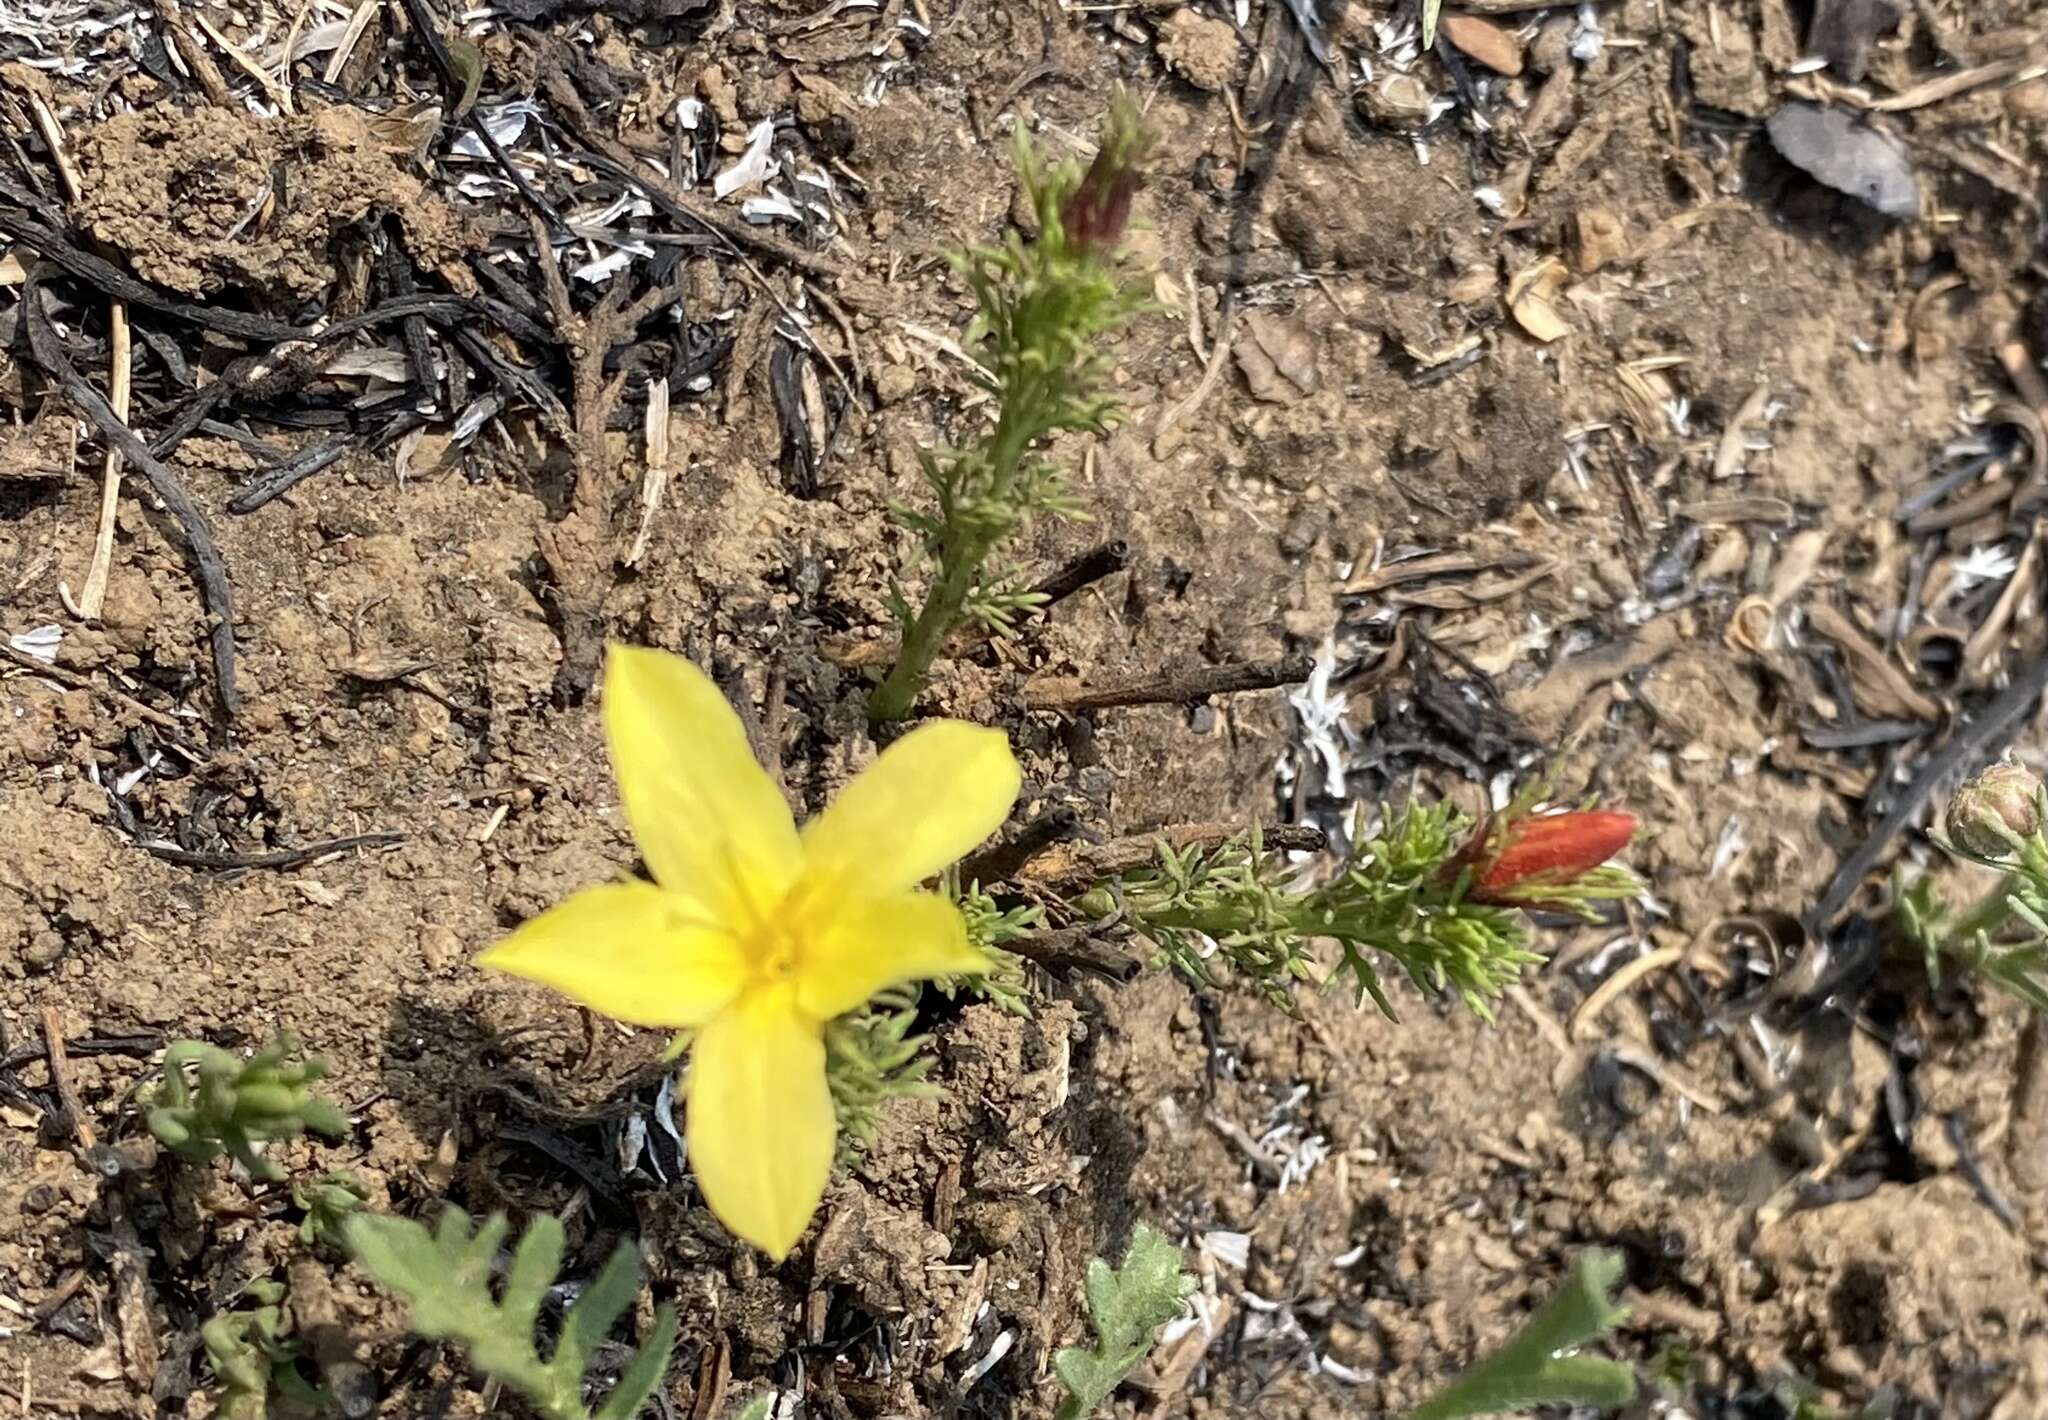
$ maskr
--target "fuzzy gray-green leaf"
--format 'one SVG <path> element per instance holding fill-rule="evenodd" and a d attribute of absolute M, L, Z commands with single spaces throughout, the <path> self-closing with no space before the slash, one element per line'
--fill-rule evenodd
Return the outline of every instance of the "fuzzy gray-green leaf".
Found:
<path fill-rule="evenodd" d="M 491 1292 L 492 1265 L 509 1226 L 499 1215 L 473 1230 L 467 1216 L 451 1208 L 432 1235 L 417 1222 L 376 1215 L 359 1215 L 349 1218 L 345 1231 L 355 1260 L 380 1283 L 409 1302 L 412 1330 L 423 1337 L 450 1339 L 465 1347 L 476 1370 L 522 1393 L 544 1420 L 593 1420 L 581 1397 L 583 1368 L 618 1318 L 628 1309 L 640 1283 L 637 1253 L 630 1243 L 619 1248 L 569 1312 L 553 1362 L 543 1362 L 536 1349 L 535 1327 L 541 1303 L 556 1277 L 564 1252 L 560 1222 L 548 1215 L 537 1217 L 516 1249 L 500 1299 Z M 661 1380 L 675 1335 L 674 1313 L 664 1306 L 646 1346 L 628 1364 L 599 1420 L 630 1420 Z"/>
<path fill-rule="evenodd" d="M 1151 1226 L 1141 1223 L 1135 1229 L 1122 1267 L 1113 1269 L 1102 1257 L 1089 1262 L 1084 1289 L 1097 1339 L 1095 1349 L 1064 1348 L 1054 1356 L 1055 1372 L 1069 1393 L 1056 1409 L 1056 1420 L 1080 1420 L 1105 1400 L 1144 1358 L 1159 1328 L 1179 1314 L 1196 1281 L 1181 1271 L 1182 1253 Z"/>

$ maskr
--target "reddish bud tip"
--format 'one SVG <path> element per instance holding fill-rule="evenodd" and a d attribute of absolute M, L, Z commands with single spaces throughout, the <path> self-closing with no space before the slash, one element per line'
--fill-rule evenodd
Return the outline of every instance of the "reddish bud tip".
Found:
<path fill-rule="evenodd" d="M 1542 814 L 1520 819 L 1508 826 L 1490 855 L 1477 864 L 1470 896 L 1477 901 L 1508 901 L 1518 896 L 1514 890 L 1525 884 L 1563 886 L 1599 866 L 1626 847 L 1639 827 L 1635 816 L 1621 811 L 1593 810 Z"/>
<path fill-rule="evenodd" d="M 1062 205 L 1059 219 L 1067 241 L 1077 250 L 1107 254 L 1120 243 L 1144 177 L 1143 167 L 1150 143 L 1136 104 L 1121 92 L 1113 99 L 1095 156 L 1079 184 Z"/>

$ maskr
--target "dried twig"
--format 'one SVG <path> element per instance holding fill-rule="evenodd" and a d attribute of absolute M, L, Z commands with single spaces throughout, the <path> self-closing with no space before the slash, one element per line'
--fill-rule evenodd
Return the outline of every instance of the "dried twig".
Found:
<path fill-rule="evenodd" d="M 0 641 L 0 657 L 28 672 L 46 678 L 73 689 L 80 689 L 101 697 L 162 729 L 182 735 L 189 726 L 172 716 L 154 708 L 120 690 L 97 685 L 87 677 L 48 663 Z"/>
<path fill-rule="evenodd" d="M 56 1008 L 45 1006 L 42 1012 L 43 1031 L 51 1083 L 68 1118 L 71 1129 L 84 1148 L 92 1149 L 97 1141 L 97 1136 L 69 1074 L 61 1014 Z"/>
<path fill-rule="evenodd" d="M 1815 600 L 1806 606 L 1806 624 L 1836 645 L 1848 660 L 1852 684 L 1858 693 L 1858 710 L 1880 717 L 1938 722 L 1942 715 L 1941 703 L 1920 691 L 1868 636 L 1849 618 L 1824 601 Z"/>
<path fill-rule="evenodd" d="M 93 550 L 81 591 L 72 609 L 83 620 L 97 619 L 103 606 L 117 521 L 122 459 L 119 450 L 109 446 L 104 453 L 101 503 Z M 125 302 L 117 296 L 109 296 L 111 407 L 123 421 L 129 416 L 132 374 L 131 336 Z M 68 199 L 75 204 L 83 198 L 83 181 L 69 152 L 60 124 L 42 97 L 30 90 L 28 95 L 35 123 L 43 138 Z M 70 604 L 62 582 L 59 593 Z"/>
<path fill-rule="evenodd" d="M 1965 644 L 1961 658 L 1960 673 L 1964 683 L 1975 688 L 1987 686 L 1998 668 L 1997 651 L 2021 606 L 2031 600 L 2040 580 L 2043 541 L 2048 525 L 2037 519 L 2033 526 L 2018 563 L 1996 602 Z"/>
<path fill-rule="evenodd" d="M 1025 709 L 1070 712 L 1093 709 L 1150 704 L 1191 704 L 1215 695 L 1263 690 L 1306 682 L 1315 667 L 1312 658 L 1294 657 L 1271 661 L 1232 663 L 1139 680 L 1090 685 L 1076 677 L 1038 676 L 1026 682 L 1019 695 Z"/>
<path fill-rule="evenodd" d="M 1176 452 L 1187 436 L 1182 427 L 1199 409 L 1220 377 L 1229 354 L 1236 329 L 1238 310 L 1234 301 L 1227 300 L 1208 361 L 1196 386 L 1187 397 L 1164 414 L 1154 434 L 1152 452 L 1155 459 L 1164 459 Z"/>
<path fill-rule="evenodd" d="M 1006 944 L 1008 950 L 1048 970 L 1061 972 L 1079 970 L 1091 972 L 1115 981 L 1128 981 L 1140 971 L 1141 963 L 1126 952 L 1094 936 L 1087 926 L 1077 926 L 1041 933 L 1029 933 Z"/>
<path fill-rule="evenodd" d="M 186 25 L 182 8 L 177 0 L 154 0 L 154 7 L 186 68 L 197 81 L 211 103 L 226 108 L 235 108 L 234 96 L 206 48 Z"/>
<path fill-rule="evenodd" d="M 210 637 L 221 708 L 231 718 L 240 706 L 234 679 L 234 630 L 232 590 L 210 523 L 171 470 L 156 458 L 112 407 L 71 365 L 43 310 L 40 274 L 31 272 L 24 284 L 20 308 L 33 360 L 62 387 L 74 407 L 141 472 L 182 530 L 189 545 L 203 601 L 213 620 Z"/>

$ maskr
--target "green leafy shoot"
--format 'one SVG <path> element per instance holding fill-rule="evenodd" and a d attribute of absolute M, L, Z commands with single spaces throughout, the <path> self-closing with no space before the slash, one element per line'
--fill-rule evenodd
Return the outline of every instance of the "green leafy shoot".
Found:
<path fill-rule="evenodd" d="M 1433 49 L 1442 0 L 1421 0 L 1420 9 L 1421 46 L 1424 51 Z"/>
<path fill-rule="evenodd" d="M 1424 992 L 1455 991 L 1474 1012 L 1490 1021 L 1492 1000 L 1542 957 L 1528 948 L 1528 921 L 1517 908 L 1474 902 L 1443 871 L 1471 822 L 1447 802 L 1386 812 L 1376 831 L 1362 823 L 1354 849 L 1340 872 L 1330 882 L 1307 888 L 1281 856 L 1266 850 L 1256 832 L 1217 848 L 1177 850 L 1162 841 L 1155 863 L 1081 897 L 1080 910 L 1103 918 L 1118 910 L 1159 949 L 1162 958 L 1200 987 L 1217 986 L 1216 965 L 1226 963 L 1272 1002 L 1290 1010 L 1296 986 L 1348 975 L 1361 1004 L 1368 997 L 1391 1019 L 1395 1013 L 1381 983 L 1380 965 L 1392 962 Z M 1312 947 L 1319 938 L 1334 941 L 1342 956 L 1328 973 L 1321 972 Z"/>
<path fill-rule="evenodd" d="M 933 1098 L 939 1090 L 925 1079 L 934 1062 L 925 1049 L 930 1037 L 914 1033 L 919 988 L 914 984 L 884 989 L 859 1010 L 830 1022 L 825 1029 L 827 1076 L 840 1129 L 839 1144 L 840 1161 L 844 1164 L 874 1142 L 880 1108 L 893 1098 Z"/>
<path fill-rule="evenodd" d="M 1637 1391 L 1632 1368 L 1604 1358 L 1575 1354 L 1575 1349 L 1600 1338 L 1626 1318 L 1627 1309 L 1611 1301 L 1611 1291 L 1624 1269 L 1620 1255 L 1595 1250 L 1581 1255 L 1561 1290 L 1538 1310 L 1506 1344 L 1473 1366 L 1411 1415 L 1407 1420 L 1456 1420 L 1518 1412 L 1542 1405 L 1566 1405 L 1613 1409 L 1629 1405 Z"/>
<path fill-rule="evenodd" d="M 272 1393 L 286 1396 L 305 1406 L 317 1408 L 325 1402 L 324 1394 L 301 1377 L 294 1363 L 299 1352 L 295 1344 L 282 1337 L 284 1284 L 261 1278 L 248 1284 L 245 1295 L 256 1303 L 254 1307 L 218 1313 L 201 1326 L 200 1338 L 218 1385 L 216 1414 L 223 1420 L 267 1420 Z"/>
<path fill-rule="evenodd" d="M 498 1214 L 474 1230 L 461 1210 L 449 1208 L 432 1233 L 416 1221 L 359 1212 L 344 1228 L 356 1262 L 384 1287 L 404 1298 L 411 1310 L 411 1329 L 422 1338 L 451 1340 L 465 1348 L 475 1369 L 521 1394 L 545 1420 L 634 1420 L 662 1380 L 677 1333 L 673 1307 L 658 1307 L 649 1336 L 622 1371 L 614 1388 L 594 1413 L 583 1401 L 583 1376 L 616 1322 L 631 1309 L 641 1279 L 634 1245 L 623 1242 L 566 1312 L 552 1358 L 541 1360 L 534 1333 L 545 1296 L 556 1280 L 563 1259 L 564 1235 L 560 1222 L 548 1214 L 535 1217 L 513 1251 L 499 1295 L 494 1297 L 489 1282 L 509 1224 Z"/>
<path fill-rule="evenodd" d="M 2048 840 L 2042 828 L 2048 821 L 2048 801 L 2040 780 L 2020 765 L 2004 762 L 1989 766 L 1956 791 L 1945 813 L 1951 840 L 1936 842 L 1954 857 L 2000 871 L 2001 881 L 1968 908 L 1957 912 L 1942 897 L 1929 875 L 1910 882 L 1901 875 L 1894 881 L 1893 914 L 1903 936 L 1922 951 L 1930 982 L 1938 985 L 1944 961 L 1977 974 L 2036 1009 L 2048 1010 Z"/>
<path fill-rule="evenodd" d="M 346 1133 L 348 1123 L 338 1108 L 311 1088 L 327 1074 L 325 1063 L 315 1057 L 288 1064 L 286 1057 L 297 1048 L 290 1035 L 283 1035 L 245 1062 L 219 1047 L 195 1040 L 176 1041 L 166 1049 L 162 1076 L 146 1100 L 146 1124 L 158 1141 L 182 1157 L 203 1162 L 228 1154 L 257 1182 L 276 1182 L 285 1176 L 283 1169 L 259 1155 L 264 1142 L 296 1137 L 308 1130 L 337 1139 Z"/>
<path fill-rule="evenodd" d="M 1030 1016 L 1024 959 L 1009 949 L 1009 945 L 1043 928 L 1045 909 L 1032 904 L 1005 909 L 977 882 L 961 887 L 956 874 L 950 872 L 942 879 L 942 889 L 961 909 L 970 943 L 989 959 L 992 969 L 985 974 L 941 980 L 938 987 L 950 998 L 962 990 L 987 1001 L 1010 1015 Z"/>
<path fill-rule="evenodd" d="M 1196 1289 L 1196 1279 L 1181 1270 L 1182 1252 L 1148 1224 L 1140 1223 L 1135 1229 L 1122 1266 L 1114 1269 L 1100 1256 L 1089 1262 L 1084 1290 L 1097 1341 L 1093 1349 L 1063 1348 L 1054 1355 L 1054 1371 L 1067 1393 L 1055 1410 L 1055 1420 L 1082 1420 L 1106 1400 L 1149 1352 L 1159 1328 L 1183 1313 L 1186 1298 Z"/>
<path fill-rule="evenodd" d="M 1018 177 L 1038 222 L 1038 238 L 1028 243 L 1013 232 L 1001 246 L 976 246 L 956 256 L 953 264 L 975 298 L 978 313 L 967 335 L 983 372 L 977 381 L 994 399 L 997 421 L 985 436 L 961 447 L 924 450 L 919 459 L 936 504 L 931 511 L 898 507 L 896 519 L 919 536 L 936 575 L 915 615 L 899 591 L 893 599 L 902 637 L 896 661 L 868 701 L 871 720 L 907 719 L 932 665 L 964 618 L 1004 633 L 1043 599 L 1022 589 L 1015 573 L 989 567 L 992 557 L 1037 515 L 1079 516 L 1081 508 L 1067 490 L 1064 471 L 1040 452 L 1048 439 L 1062 431 L 1100 431 L 1110 426 L 1118 410 L 1108 391 L 1113 362 L 1104 342 L 1147 302 L 1143 289 L 1121 276 L 1114 263 L 1149 143 L 1136 103 L 1121 93 L 1111 105 L 1094 161 L 1085 174 L 1073 163 L 1047 167 L 1020 128 L 1014 153 Z"/>
<path fill-rule="evenodd" d="M 926 1079 L 934 1061 L 928 1051 L 930 1036 L 914 1032 L 920 990 L 915 984 L 888 988 L 858 1010 L 826 1026 L 827 1075 L 838 1121 L 840 1163 L 849 1163 L 874 1141 L 880 1110 L 890 1099 L 935 1097 L 940 1090 Z M 1005 947 L 1039 927 L 1044 911 L 1038 907 L 1003 908 L 975 883 L 963 889 L 951 873 L 942 880 L 942 889 L 961 908 L 970 941 L 990 959 L 993 969 L 986 974 L 942 979 L 934 984 L 950 998 L 963 990 L 1015 1015 L 1030 1015 L 1023 960 Z"/>
<path fill-rule="evenodd" d="M 293 1183 L 291 1190 L 293 1204 L 305 1212 L 299 1230 L 300 1242 L 307 1247 L 329 1246 L 339 1248 L 344 1247 L 343 1226 L 346 1220 L 367 1199 L 367 1192 L 355 1174 L 345 1171 L 332 1171 L 309 1183 Z"/>

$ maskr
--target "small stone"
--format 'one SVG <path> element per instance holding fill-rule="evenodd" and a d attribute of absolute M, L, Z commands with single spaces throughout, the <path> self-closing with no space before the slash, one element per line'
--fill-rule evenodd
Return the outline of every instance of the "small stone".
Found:
<path fill-rule="evenodd" d="M 46 927 L 34 933 L 23 955 L 23 963 L 34 971 L 44 971 L 55 965 L 65 954 L 67 945 L 63 937 L 55 931 Z"/>
<path fill-rule="evenodd" d="M 1867 125 L 1849 111 L 1792 101 L 1773 114 L 1765 127 L 1773 144 L 1782 156 L 1830 188 L 1852 195 L 1886 216 L 1904 220 L 1917 215 L 1921 201 L 1913 166 L 1904 149 L 1889 135 Z"/>
<path fill-rule="evenodd" d="M 1573 219 L 1571 234 L 1571 265 L 1576 273 L 1587 276 L 1628 255 L 1629 245 L 1622 219 L 1611 210 L 1603 207 L 1589 207 L 1579 211 Z"/>
<path fill-rule="evenodd" d="M 909 366 L 901 364 L 884 365 L 875 371 L 872 378 L 874 392 L 878 401 L 884 405 L 894 404 L 912 393 L 916 384 L 916 378 Z"/>
<path fill-rule="evenodd" d="M 1434 111 L 1435 94 L 1414 74 L 1389 70 L 1360 86 L 1352 101 L 1360 116 L 1377 125 L 1399 132 L 1404 132 L 1419 128 L 1428 122 Z"/>
<path fill-rule="evenodd" d="M 1207 92 L 1219 92 L 1227 86 L 1236 72 L 1239 44 L 1235 29 L 1225 21 L 1203 17 L 1188 9 L 1178 10 L 1166 17 L 1158 26 L 1157 52 L 1167 68 L 1194 87 Z"/>
<path fill-rule="evenodd" d="M 1525 68 L 1522 45 L 1513 34 L 1480 17 L 1468 15 L 1444 15 L 1439 22 L 1440 30 L 1452 45 L 1477 62 L 1505 76 L 1519 76 Z"/>

